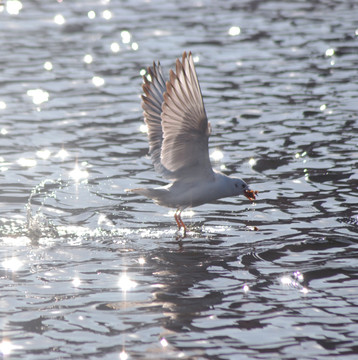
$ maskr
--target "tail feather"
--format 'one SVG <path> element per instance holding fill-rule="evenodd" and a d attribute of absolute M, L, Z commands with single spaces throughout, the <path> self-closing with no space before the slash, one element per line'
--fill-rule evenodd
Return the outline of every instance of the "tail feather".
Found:
<path fill-rule="evenodd" d="M 168 193 L 168 191 L 164 189 L 159 189 L 141 188 L 137 188 L 133 189 L 125 189 L 126 192 L 134 193 L 137 194 L 142 195 L 148 198 L 155 200 L 159 200 Z"/>

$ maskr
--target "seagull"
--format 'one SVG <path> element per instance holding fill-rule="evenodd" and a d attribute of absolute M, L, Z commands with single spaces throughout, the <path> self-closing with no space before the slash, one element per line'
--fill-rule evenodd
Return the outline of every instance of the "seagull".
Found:
<path fill-rule="evenodd" d="M 236 177 L 231 177 L 213 169 L 209 157 L 208 142 L 211 131 L 211 127 L 208 121 L 201 91 L 194 64 L 192 53 L 184 52 L 181 60 L 176 59 L 176 71 L 170 70 L 168 81 L 164 75 L 159 61 L 148 68 L 147 76 L 143 76 L 143 86 L 142 105 L 144 120 L 148 130 L 149 152 L 155 170 L 163 177 L 171 181 L 168 185 L 154 188 L 145 188 L 127 189 L 127 191 L 142 195 L 153 200 L 159 205 L 176 209 L 174 216 L 179 232 L 182 227 L 185 237 L 187 229 L 180 215 L 184 209 L 201 205 L 222 198 L 240 195 L 244 195 L 251 201 L 255 200 L 258 192 L 250 189 L 246 182 Z"/>

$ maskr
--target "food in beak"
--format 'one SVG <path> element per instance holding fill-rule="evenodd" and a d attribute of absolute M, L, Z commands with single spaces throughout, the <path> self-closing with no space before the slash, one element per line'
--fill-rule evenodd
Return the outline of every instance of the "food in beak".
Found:
<path fill-rule="evenodd" d="M 255 200 L 257 195 L 258 195 L 258 191 L 250 190 L 245 190 L 244 194 L 249 200 L 253 201 Z"/>

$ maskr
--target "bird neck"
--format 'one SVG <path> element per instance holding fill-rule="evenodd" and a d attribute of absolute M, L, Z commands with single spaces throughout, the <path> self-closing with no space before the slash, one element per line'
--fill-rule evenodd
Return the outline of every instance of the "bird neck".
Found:
<path fill-rule="evenodd" d="M 216 172 L 214 176 L 215 176 L 215 180 L 217 191 L 217 198 L 220 198 L 232 196 L 232 179 L 228 176 L 222 173 L 218 172 Z"/>

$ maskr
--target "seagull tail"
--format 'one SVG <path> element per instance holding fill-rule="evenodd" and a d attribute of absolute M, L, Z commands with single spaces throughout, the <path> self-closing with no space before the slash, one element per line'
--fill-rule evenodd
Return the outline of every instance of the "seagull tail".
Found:
<path fill-rule="evenodd" d="M 133 193 L 145 196 L 145 197 L 153 199 L 157 199 L 161 197 L 164 193 L 168 193 L 167 192 L 166 190 L 159 189 L 141 188 L 137 188 L 133 189 L 125 189 L 125 191 L 129 193 Z"/>
<path fill-rule="evenodd" d="M 168 195 L 169 195 L 168 190 L 164 189 L 138 188 L 134 188 L 136 189 L 125 189 L 125 191 L 129 193 L 133 193 L 141 195 L 153 200 L 159 205 L 168 206 L 166 202 L 166 199 Z"/>

